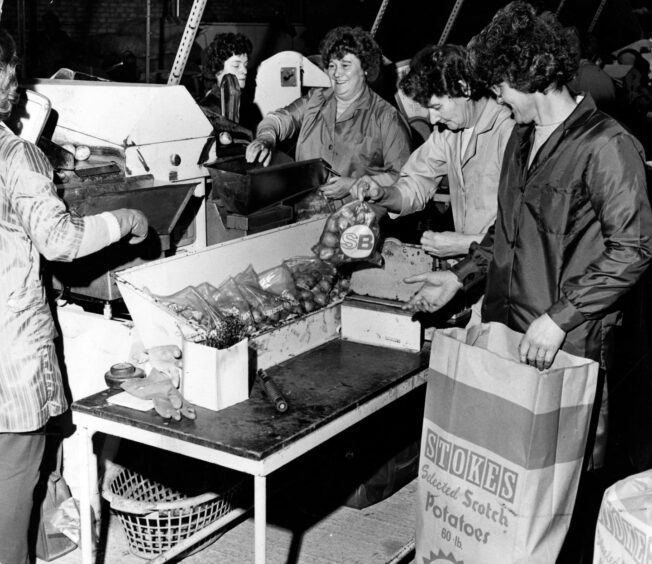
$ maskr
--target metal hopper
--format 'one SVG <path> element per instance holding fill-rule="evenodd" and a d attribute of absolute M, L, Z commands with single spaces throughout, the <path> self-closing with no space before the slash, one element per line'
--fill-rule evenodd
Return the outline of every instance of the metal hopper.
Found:
<path fill-rule="evenodd" d="M 121 297 L 111 277 L 112 271 L 174 253 L 176 248 L 190 245 L 205 246 L 204 194 L 207 172 L 197 161 L 212 132 L 212 126 L 184 87 L 176 86 L 51 79 L 38 81 L 27 86 L 50 100 L 52 110 L 44 129 L 42 146 L 47 154 L 48 144 L 60 147 L 66 144 L 90 147 L 91 155 L 87 161 L 73 161 L 73 170 L 59 170 L 57 185 L 59 193 L 70 208 L 82 216 L 122 208 L 138 208 L 147 216 L 152 234 L 145 243 L 135 246 L 119 243 L 91 256 L 66 264 L 50 264 L 49 268 L 58 284 L 79 296 L 106 301 Z"/>

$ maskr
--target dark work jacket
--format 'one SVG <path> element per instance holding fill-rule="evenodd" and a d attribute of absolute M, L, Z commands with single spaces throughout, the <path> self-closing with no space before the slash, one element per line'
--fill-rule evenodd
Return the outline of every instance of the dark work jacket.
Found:
<path fill-rule="evenodd" d="M 619 300 L 635 283 L 647 267 L 652 251 L 652 214 L 646 190 L 644 163 L 640 144 L 614 120 L 596 109 L 593 99 L 586 95 L 565 122 L 558 127 L 540 149 L 528 171 L 527 161 L 534 132 L 533 125 L 515 127 L 506 148 L 498 193 L 497 221 L 481 242 L 472 246 L 469 255 L 453 269 L 463 281 L 486 274 L 486 288 L 482 314 L 483 321 L 496 321 L 524 333 L 533 321 L 545 312 L 567 333 L 562 349 L 572 354 L 597 360 L 606 369 L 605 344 L 611 328 L 619 319 Z"/>

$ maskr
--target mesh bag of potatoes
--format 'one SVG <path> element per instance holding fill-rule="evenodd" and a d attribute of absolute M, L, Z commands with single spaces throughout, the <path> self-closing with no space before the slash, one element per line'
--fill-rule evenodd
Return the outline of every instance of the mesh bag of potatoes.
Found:
<path fill-rule="evenodd" d="M 382 256 L 379 250 L 379 244 L 380 234 L 378 218 L 373 208 L 367 202 L 353 201 L 346 204 L 337 210 L 328 217 L 318 243 L 312 247 L 312 251 L 321 259 L 332 264 L 337 267 L 341 265 L 358 261 L 363 261 L 380 266 L 382 262 Z"/>

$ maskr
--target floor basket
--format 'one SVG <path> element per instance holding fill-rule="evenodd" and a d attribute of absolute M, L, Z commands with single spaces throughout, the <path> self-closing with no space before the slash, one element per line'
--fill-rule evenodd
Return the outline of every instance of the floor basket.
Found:
<path fill-rule="evenodd" d="M 150 559 L 174 547 L 180 542 L 233 510 L 233 498 L 242 488 L 244 481 L 241 477 L 229 475 L 223 482 L 219 492 L 210 492 L 192 497 L 188 497 L 176 490 L 144 476 L 128 468 L 117 468 L 112 476 L 106 480 L 102 495 L 110 504 L 111 509 L 118 518 L 126 534 L 130 552 L 137 556 Z M 220 529 L 179 556 L 184 557 L 207 546 L 216 540 L 224 533 Z"/>

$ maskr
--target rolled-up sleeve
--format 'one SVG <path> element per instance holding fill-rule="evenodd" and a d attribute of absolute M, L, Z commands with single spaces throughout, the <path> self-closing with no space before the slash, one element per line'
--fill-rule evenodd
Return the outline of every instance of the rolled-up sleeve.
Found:
<path fill-rule="evenodd" d="M 10 155 L 10 164 L 5 168 L 6 186 L 17 217 L 26 233 L 40 254 L 49 260 L 70 261 L 76 257 L 83 237 L 84 225 L 82 218 L 73 216 L 68 212 L 64 203 L 57 194 L 52 178 L 52 169 L 39 149 L 30 143 L 21 142 L 16 144 Z"/>
<path fill-rule="evenodd" d="M 400 216 L 410 214 L 421 210 L 426 206 L 427 202 L 433 198 L 442 179 L 448 172 L 448 167 L 443 136 L 436 130 L 422 145 L 413 152 L 401 170 L 399 180 L 393 185 L 400 191 L 402 204 Z"/>
<path fill-rule="evenodd" d="M 256 132 L 256 136 L 268 136 L 280 141 L 290 138 L 296 134 L 300 130 L 303 120 L 305 110 L 309 100 L 309 94 L 296 100 L 287 106 L 269 113 L 263 119 L 258 126 Z"/>

